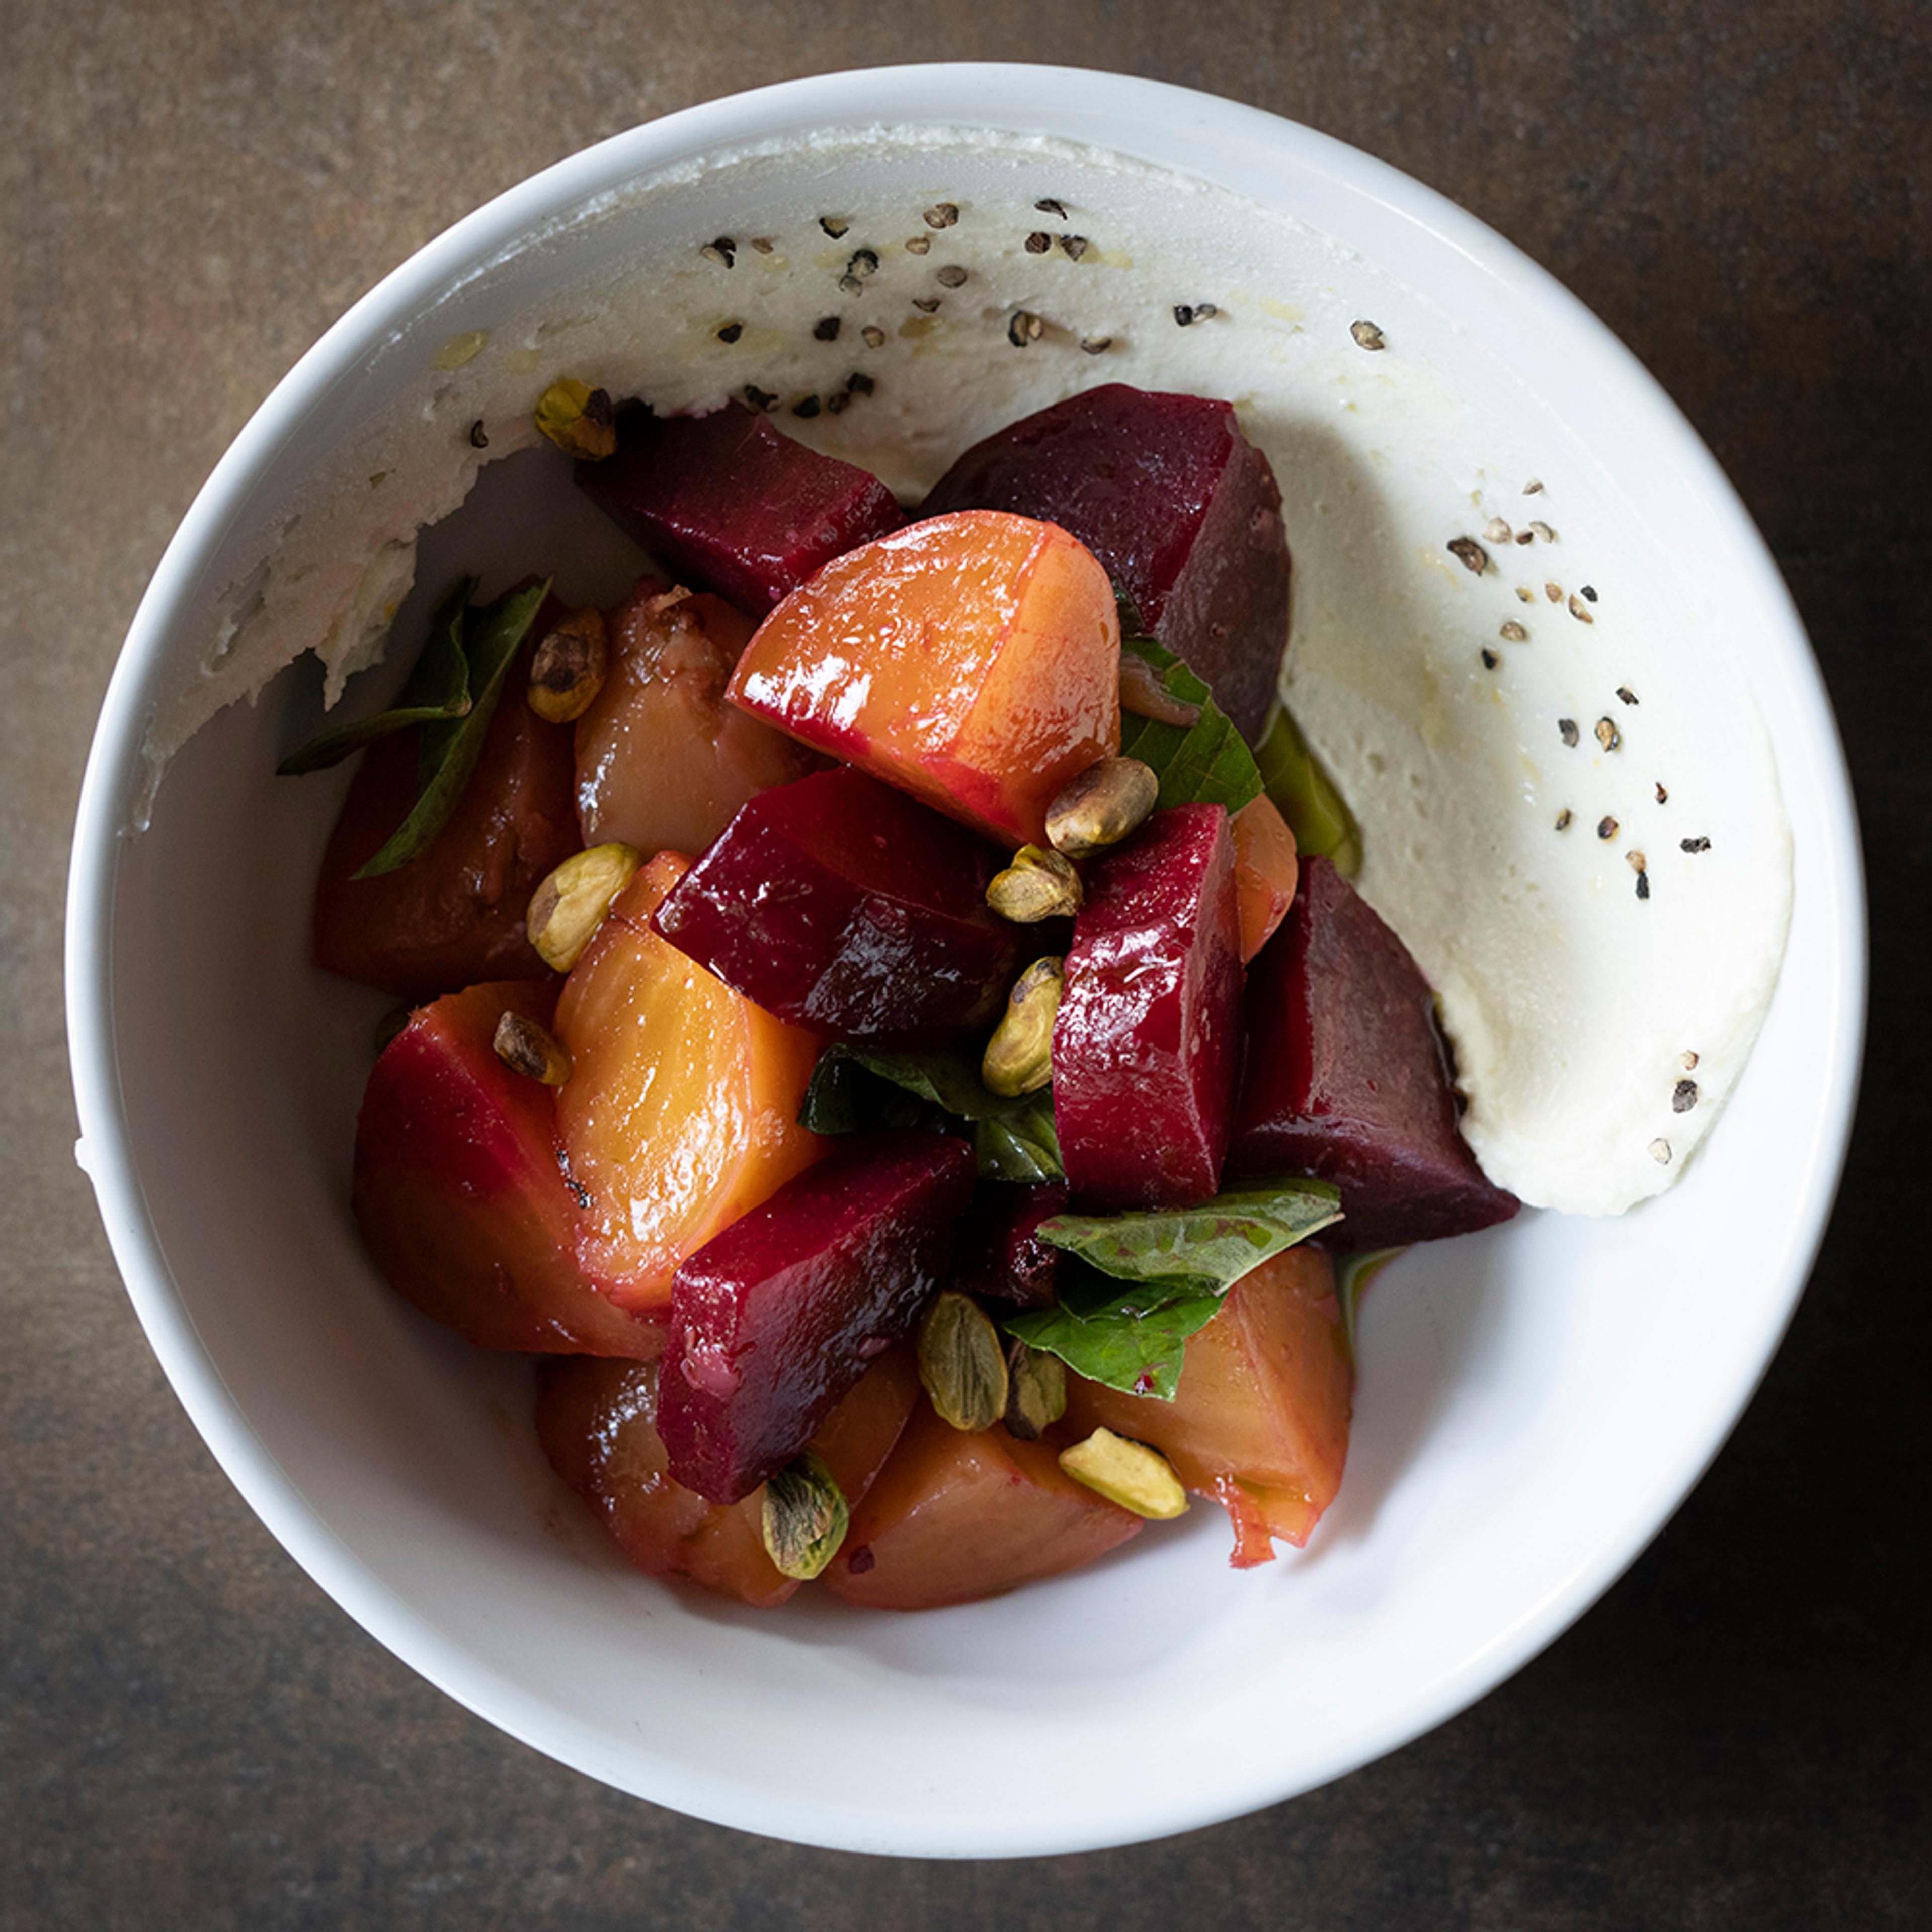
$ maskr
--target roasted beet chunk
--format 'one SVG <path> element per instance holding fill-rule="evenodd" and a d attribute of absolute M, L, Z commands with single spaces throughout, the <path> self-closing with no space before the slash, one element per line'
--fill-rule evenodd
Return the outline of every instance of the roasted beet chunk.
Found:
<path fill-rule="evenodd" d="M 1016 512 L 1061 525 L 1095 553 L 1161 642 L 1210 683 L 1222 708 L 1251 741 L 1258 735 L 1274 699 L 1288 626 L 1290 568 L 1278 488 L 1267 458 L 1244 439 L 1227 402 L 1106 385 L 1047 408 L 988 438 L 962 455 L 925 502 L 925 516 L 976 506 Z"/>
<path fill-rule="evenodd" d="M 982 1181 L 976 1195 L 960 1244 L 957 1287 L 966 1292 L 1027 1307 L 1045 1307 L 1055 1300 L 1061 1253 L 1038 1235 L 1040 1223 L 1067 1210 L 1070 1190 L 1061 1183 L 1026 1185 Z"/>
<path fill-rule="evenodd" d="M 899 526 L 904 519 L 892 494 L 877 478 L 852 464 L 818 454 L 783 436 L 766 418 L 733 406 L 707 416 L 656 417 L 640 409 L 620 416 L 618 449 L 608 460 L 577 465 L 578 484 L 615 522 L 681 578 L 718 593 L 753 616 L 762 616 L 832 558 Z"/>
<path fill-rule="evenodd" d="M 1324 858 L 1303 861 L 1298 893 L 1286 923 L 1252 965 L 1246 998 L 1247 1065 L 1229 1159 L 1230 1172 L 1251 1176 L 1303 1172 L 1338 1184 L 1345 1219 L 1332 1232 L 1332 1245 L 1358 1250 L 1396 1246 L 1468 1232 L 1510 1217 L 1520 1204 L 1484 1178 L 1459 1132 L 1446 1054 L 1436 1028 L 1430 988 L 1403 944 Z"/>
<path fill-rule="evenodd" d="M 1132 842 L 1090 864 L 1052 1041 L 1054 1112 L 1066 1177 L 1078 1202 L 1101 1208 L 1180 1208 L 1197 1204 L 1216 1193 L 1230 1131 L 1243 979 L 1232 836 L 1222 806 L 1191 805 L 1156 813 Z"/>
<path fill-rule="evenodd" d="M 933 1132 L 855 1138 L 715 1237 L 677 1270 L 656 1423 L 674 1479 L 716 1503 L 733 1504 L 782 1468 L 808 1440 L 878 1353 L 908 1332 L 925 1303 L 949 1275 L 955 1226 L 971 1197 L 976 1168 L 970 1144 Z"/>
<path fill-rule="evenodd" d="M 743 806 L 707 852 L 674 886 L 652 919 L 658 934 L 775 1016 L 846 1040 L 891 1046 L 937 1045 L 992 1024 L 1022 963 L 1016 929 L 988 911 L 984 895 L 1002 855 L 970 832 L 865 773 L 849 768 L 820 773 L 768 790 Z"/>

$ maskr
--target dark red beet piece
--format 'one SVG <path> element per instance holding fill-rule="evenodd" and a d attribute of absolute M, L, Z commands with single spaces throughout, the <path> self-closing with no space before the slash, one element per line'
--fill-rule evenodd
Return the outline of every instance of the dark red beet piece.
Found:
<path fill-rule="evenodd" d="M 1052 1042 L 1054 1112 L 1066 1178 L 1082 1204 L 1107 1208 L 1178 1208 L 1197 1204 L 1216 1192 L 1228 1142 L 1238 1063 L 1243 974 L 1232 841 L 1226 812 L 1219 805 L 1190 805 L 1155 814 L 1132 842 L 1089 865 Z"/>
<path fill-rule="evenodd" d="M 764 418 L 734 406 L 704 416 L 656 416 L 639 409 L 620 416 L 618 450 L 608 460 L 577 464 L 578 483 L 621 528 L 684 580 L 715 591 L 751 615 L 760 617 L 832 558 L 899 527 L 904 518 L 891 493 L 879 479 L 857 466 L 813 452 L 784 436 Z"/>
<path fill-rule="evenodd" d="M 1160 641 L 1210 685 L 1222 708 L 1251 742 L 1258 737 L 1274 700 L 1288 626 L 1291 562 L 1282 524 L 1280 494 L 1267 458 L 1244 438 L 1228 403 L 1108 384 L 1072 398 L 1012 424 L 963 454 L 925 501 L 922 516 L 974 507 L 1011 511 L 1060 524 L 1092 550 Z"/>
<path fill-rule="evenodd" d="M 1040 1222 L 1067 1210 L 1070 1191 L 1064 1184 L 1017 1184 L 982 1181 L 977 1191 L 962 1235 L 956 1285 L 962 1292 L 1026 1307 L 1043 1307 L 1054 1301 L 1062 1254 L 1036 1233 Z"/>
<path fill-rule="evenodd" d="M 418 1002 L 487 980 L 548 976 L 524 929 L 529 898 L 544 877 L 580 848 L 572 730 L 538 719 L 524 700 L 530 656 L 566 608 L 554 597 L 545 601 L 523 651 L 509 670 L 476 766 L 448 820 L 419 856 L 395 871 L 365 880 L 352 877 L 400 826 L 418 795 L 417 728 L 379 740 L 362 754 L 318 874 L 313 932 L 315 960 L 326 970 Z"/>
<path fill-rule="evenodd" d="M 972 832 L 856 769 L 841 768 L 773 788 L 747 802 L 661 904 L 651 922 L 660 935 L 775 1016 L 846 1040 L 884 1046 L 938 1045 L 992 1024 L 1022 963 L 1017 930 L 988 910 L 984 893 L 1003 856 Z"/>
<path fill-rule="evenodd" d="M 1436 1026 L 1431 989 L 1402 943 L 1325 859 L 1304 859 L 1296 897 L 1286 923 L 1251 965 L 1245 1009 L 1249 1051 L 1229 1160 L 1230 1172 L 1250 1177 L 1305 1172 L 1339 1184 L 1345 1220 L 1324 1239 L 1338 1249 L 1370 1249 L 1402 1245 L 1477 1229 L 1511 1217 L 1520 1204 L 1485 1179 L 1458 1130 L 1448 1059 Z"/>
<path fill-rule="evenodd" d="M 955 1227 L 972 1196 L 976 1166 L 970 1143 L 930 1132 L 855 1138 L 723 1231 L 678 1269 L 656 1420 L 674 1479 L 716 1503 L 734 1503 L 785 1466 L 883 1349 L 908 1333 L 927 1300 L 949 1276 Z"/>

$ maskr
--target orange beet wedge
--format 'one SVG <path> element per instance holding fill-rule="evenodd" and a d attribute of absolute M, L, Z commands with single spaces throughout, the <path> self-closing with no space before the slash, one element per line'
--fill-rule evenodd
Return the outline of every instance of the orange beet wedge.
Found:
<path fill-rule="evenodd" d="M 572 1360 L 547 1364 L 539 1379 L 536 1419 L 539 1440 L 554 1467 L 599 1516 L 632 1563 L 649 1574 L 682 1574 L 706 1588 L 760 1608 L 784 1603 L 800 1586 L 778 1572 L 762 1541 L 763 1486 L 733 1506 L 712 1504 L 668 1477 L 666 1453 L 653 1424 L 659 1366 Z M 880 1356 L 824 1423 L 812 1443 L 852 1505 L 863 1498 L 896 1443 L 921 1390 L 910 1345 L 902 1345 Z"/>
<path fill-rule="evenodd" d="M 1072 776 L 1119 746 L 1119 628 L 1112 585 L 1093 554 L 1059 526 L 1002 512 L 970 510 L 919 523 L 836 558 L 771 612 L 741 656 L 728 694 L 741 707 L 807 743 L 872 773 L 1008 845 L 1043 842 L 1046 806 Z"/>
<path fill-rule="evenodd" d="M 1271 1560 L 1274 1537 L 1301 1546 L 1337 1491 L 1346 1458 L 1354 1376 L 1327 1255 L 1300 1246 L 1279 1255 L 1236 1283 L 1217 1316 L 1187 1342 L 1185 1364 L 1174 1400 L 1131 1396 L 1071 1376 L 1065 1430 L 1081 1436 L 1100 1426 L 1160 1449 L 1188 1488 L 1223 1503 L 1235 1527 L 1237 1568 Z"/>
<path fill-rule="evenodd" d="M 689 861 L 665 852 L 649 862 L 621 894 L 567 982 L 556 1009 L 556 1033 L 572 1056 L 573 1073 L 558 1092 L 557 1122 L 570 1172 L 583 1199 L 577 1259 L 587 1276 L 626 1310 L 668 1309 L 674 1271 L 686 1257 L 820 1156 L 827 1144 L 796 1124 L 802 1097 L 821 1045 L 816 1035 L 770 1016 L 651 932 L 649 919 Z"/>
<path fill-rule="evenodd" d="M 1235 814 L 1232 821 L 1240 928 L 1240 952 L 1244 965 L 1252 959 L 1286 919 L 1294 897 L 1298 874 L 1298 848 L 1294 833 L 1274 802 L 1264 794 L 1254 799 Z"/>
<path fill-rule="evenodd" d="M 976 1601 L 1071 1570 L 1096 1558 L 1139 1532 L 1142 1520 L 1066 1475 L 1048 1442 L 1019 1442 L 1000 1426 L 974 1435 L 956 1430 L 922 1402 L 864 1503 L 855 1510 L 846 1542 L 824 1574 L 825 1582 L 847 1601 L 874 1608 L 912 1610 Z"/>

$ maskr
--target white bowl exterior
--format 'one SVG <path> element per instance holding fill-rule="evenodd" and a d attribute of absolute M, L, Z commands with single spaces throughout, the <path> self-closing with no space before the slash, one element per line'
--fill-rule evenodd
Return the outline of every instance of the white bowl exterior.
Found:
<path fill-rule="evenodd" d="M 817 1844 L 910 1854 L 1001 1856 L 1124 1844 L 1229 1816 L 1320 1784 L 1420 1733 L 1484 1693 L 1580 1614 L 1652 1536 L 1714 1455 L 1769 1360 L 1820 1240 L 1850 1130 L 1864 1010 L 1863 903 L 1850 791 L 1816 663 L 1765 547 L 1707 451 L 1633 358 L 1550 277 L 1442 198 L 1331 140 L 1250 109 L 1147 81 L 1045 68 L 940 67 L 826 76 L 707 104 L 622 135 L 528 182 L 440 237 L 356 305 L 281 382 L 214 471 L 155 572 L 108 692 L 82 794 L 68 908 L 70 1030 L 86 1166 L 140 1320 L 190 1415 L 252 1508 L 320 1585 L 383 1643 L 453 1696 L 544 1752 L 618 1787 L 709 1820 Z M 1795 838 L 1796 908 L 1780 986 L 1752 1063 L 1720 1131 L 1675 1192 L 1621 1221 L 1538 1216 L 1408 1259 L 1367 1301 L 1357 1432 L 1343 1495 L 1305 1555 L 1244 1576 L 1224 1567 L 1225 1528 L 1208 1512 L 1084 1574 L 992 1604 L 913 1618 L 863 1617 L 802 1600 L 772 1618 L 633 1576 L 550 1475 L 529 1436 L 526 1369 L 472 1353 L 404 1310 L 372 1276 L 346 1214 L 346 1132 L 366 1063 L 367 1000 L 305 968 L 308 888 L 327 824 L 314 790 L 272 783 L 278 707 L 226 712 L 176 760 L 150 831 L 130 838 L 148 712 L 195 617 L 326 444 L 395 394 L 477 301 L 526 300 L 583 273 L 584 252 L 637 246 L 623 214 L 566 247 L 521 245 L 562 214 L 653 170 L 756 139 L 890 120 L 1059 135 L 1199 175 L 1332 234 L 1453 318 L 1462 339 L 1502 359 L 1632 501 L 1659 548 L 1690 550 L 1769 733 Z"/>

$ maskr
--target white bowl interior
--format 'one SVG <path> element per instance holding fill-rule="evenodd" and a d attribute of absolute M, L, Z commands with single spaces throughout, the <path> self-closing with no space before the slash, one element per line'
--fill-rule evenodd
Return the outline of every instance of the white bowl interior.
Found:
<path fill-rule="evenodd" d="M 926 69 L 793 83 L 645 128 L 540 177 L 432 246 L 338 326 L 265 408 L 211 483 L 155 578 L 105 710 L 82 808 L 69 934 L 74 1043 L 87 1165 L 138 1311 L 190 1413 L 253 1507 L 328 1592 L 418 1670 L 519 1738 L 610 1784 L 708 1819 L 808 1842 L 895 1852 L 1002 1856 L 1124 1843 L 1214 1820 L 1310 1787 L 1414 1736 L 1484 1692 L 1576 1616 L 1656 1532 L 1718 1446 L 1769 1358 L 1821 1234 L 1848 1126 L 1862 1011 L 1862 904 L 1848 788 L 1814 664 L 1763 548 L 1706 453 L 1637 366 L 1541 273 L 1447 203 L 1357 154 L 1266 116 L 1149 83 L 1040 70 Z M 146 832 L 125 836 L 140 788 L 139 740 L 163 669 L 295 490 L 311 450 L 378 408 L 470 309 L 538 296 L 604 259 L 685 240 L 706 190 L 616 208 L 586 242 L 504 251 L 517 235 L 646 169 L 748 136 L 882 118 L 999 124 L 1088 140 L 1203 175 L 1329 232 L 1442 317 L 1432 350 L 1544 434 L 1593 450 L 1634 554 L 1690 554 L 1724 626 L 1707 648 L 1749 687 L 1773 742 L 1796 849 L 1796 907 L 1781 982 L 1753 1061 L 1719 1132 L 1672 1193 L 1619 1220 L 1541 1216 L 1406 1257 L 1367 1298 L 1356 1429 L 1343 1492 L 1307 1552 L 1246 1575 L 1227 1568 L 1226 1526 L 1208 1508 L 1084 1574 L 992 1604 L 909 1618 L 865 1615 L 802 1598 L 779 1616 L 754 1613 L 628 1573 L 536 1450 L 526 1364 L 476 1354 L 404 1308 L 372 1274 L 346 1213 L 349 1146 L 380 999 L 308 964 L 308 896 L 342 780 L 278 782 L 273 764 L 315 701 L 312 674 L 286 674 L 259 706 L 226 711 L 174 760 Z M 632 554 L 566 490 L 519 526 L 497 478 L 430 542 L 419 581 L 432 586 L 488 532 L 504 575 L 566 548 L 588 577 L 621 582 Z"/>

